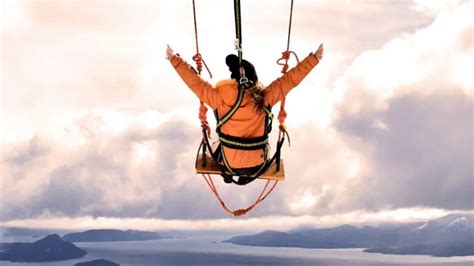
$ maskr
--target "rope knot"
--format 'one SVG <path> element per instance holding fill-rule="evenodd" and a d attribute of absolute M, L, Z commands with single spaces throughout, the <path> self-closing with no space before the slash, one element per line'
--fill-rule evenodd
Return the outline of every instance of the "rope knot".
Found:
<path fill-rule="evenodd" d="M 201 125 L 202 129 L 206 131 L 209 136 L 210 134 L 210 128 L 209 124 L 207 120 L 207 112 L 208 108 L 205 106 L 203 102 L 201 102 L 199 110 L 199 118 L 201 122 Z"/>
<path fill-rule="evenodd" d="M 287 116 L 287 113 L 285 109 L 280 109 L 278 116 L 278 118 L 280 125 L 283 125 L 285 120 Z"/>
<path fill-rule="evenodd" d="M 245 215 L 248 211 L 248 209 L 238 209 L 232 212 L 232 214 L 236 217 L 237 217 Z"/>
<path fill-rule="evenodd" d="M 299 63 L 299 59 L 295 52 L 288 50 L 283 52 L 282 53 L 282 57 L 277 60 L 277 64 L 282 66 L 283 68 L 281 72 L 283 74 L 285 74 L 287 71 L 289 67 L 288 62 L 292 54 L 294 55 L 298 63 Z"/>
<path fill-rule="evenodd" d="M 203 63 L 202 57 L 200 53 L 196 53 L 192 58 L 193 61 L 195 61 L 197 68 L 199 74 L 201 74 Z"/>
<path fill-rule="evenodd" d="M 210 78 L 212 78 L 212 74 L 206 63 L 202 57 L 203 56 L 199 53 L 196 53 L 192 58 L 193 61 L 195 61 L 197 68 L 198 74 L 201 75 L 202 70 L 202 66 L 204 65 L 206 69 L 209 74 Z"/>

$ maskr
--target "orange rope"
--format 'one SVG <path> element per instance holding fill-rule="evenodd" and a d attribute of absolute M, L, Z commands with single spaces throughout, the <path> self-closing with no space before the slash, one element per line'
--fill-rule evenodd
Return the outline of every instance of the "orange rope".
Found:
<path fill-rule="evenodd" d="M 285 106 L 286 98 L 284 97 L 281 101 L 279 114 L 278 115 L 279 124 L 284 127 L 284 122 L 287 116 L 287 111 L 286 113 Z"/>
<path fill-rule="evenodd" d="M 246 208 L 239 209 L 235 210 L 230 210 L 222 199 L 217 190 L 210 175 L 208 174 L 202 174 L 203 177 L 206 182 L 211 190 L 218 200 L 223 209 L 227 212 L 237 217 L 243 216 L 254 208 L 268 196 L 274 189 L 275 188 L 278 181 L 274 182 L 272 187 L 267 191 L 266 191 L 270 182 L 268 179 L 264 187 L 259 195 L 253 204 L 252 204 Z"/>
<path fill-rule="evenodd" d="M 201 120 L 201 125 L 202 129 L 206 131 L 208 136 L 210 136 L 210 128 L 209 124 L 207 120 L 207 111 L 208 109 L 202 101 L 200 101 L 199 116 L 200 122 Z"/>
<path fill-rule="evenodd" d="M 208 109 L 202 101 L 200 101 L 199 116 L 200 122 L 201 120 L 201 125 L 202 129 L 206 131 L 209 137 L 210 133 L 210 128 L 209 124 L 207 120 L 207 111 Z M 212 78 L 212 74 L 203 59 L 200 53 L 196 53 L 192 58 L 195 62 L 197 67 L 197 71 L 200 76 L 201 74 L 203 65 L 205 66 L 211 78 Z"/>
<path fill-rule="evenodd" d="M 295 57 L 298 63 L 299 63 L 299 59 L 297 55 L 294 51 L 286 50 L 288 51 L 282 52 L 282 57 L 277 60 L 277 64 L 283 66 L 281 73 L 284 74 L 286 73 L 289 67 L 288 64 L 289 58 L 290 60 L 290 56 L 292 53 Z M 284 60 L 286 62 L 281 62 Z"/>
<path fill-rule="evenodd" d="M 288 50 L 284 52 L 282 52 L 282 57 L 277 60 L 277 64 L 283 66 L 281 73 L 285 74 L 288 70 L 289 67 L 288 62 L 290 58 L 291 57 L 289 56 L 293 54 L 297 62 L 299 63 L 299 59 L 296 53 L 292 51 Z M 284 123 L 287 116 L 287 111 L 286 113 L 285 106 L 286 99 L 284 96 L 282 100 L 281 99 L 280 110 L 278 116 L 280 132 L 283 132 L 289 137 Z"/>
<path fill-rule="evenodd" d="M 282 56 L 281 58 L 277 60 L 277 64 L 283 66 L 281 73 L 285 75 L 289 67 L 288 64 L 291 54 L 293 54 L 296 59 L 296 60 L 299 64 L 299 59 L 296 53 L 292 51 L 289 50 L 290 45 L 291 31 L 292 26 L 293 8 L 294 2 L 295 1 L 291 0 L 290 14 L 288 30 L 287 44 L 286 51 L 282 52 Z M 279 135 L 279 140 L 286 134 L 288 137 L 288 142 L 290 143 L 289 135 L 286 129 L 284 122 L 287 116 L 287 114 L 284 108 L 285 106 L 285 96 L 281 101 L 280 110 L 278 116 L 280 132 Z"/>
<path fill-rule="evenodd" d="M 203 60 L 201 55 L 199 52 L 199 43 L 198 36 L 197 19 L 196 14 L 195 1 L 193 0 L 193 11 L 194 25 L 195 35 L 196 53 L 192 59 L 196 62 L 197 68 L 199 75 L 201 75 L 202 67 L 203 63 L 206 68 L 211 78 L 212 78 L 212 75 L 204 60 Z"/>
<path fill-rule="evenodd" d="M 210 70 L 207 65 L 203 59 L 201 54 L 200 53 L 196 53 L 192 58 L 193 61 L 195 61 L 197 68 L 198 74 L 201 75 L 202 70 L 202 66 L 204 65 L 210 76 L 210 78 L 212 78 L 212 74 Z"/>
<path fill-rule="evenodd" d="M 247 213 L 257 206 L 261 202 L 273 191 L 276 186 L 278 182 L 277 180 L 273 183 L 272 187 L 267 191 L 266 191 L 269 185 L 270 181 L 271 180 L 267 180 L 266 184 L 253 204 L 252 204 L 246 208 L 234 210 L 230 210 L 225 203 L 221 197 L 216 187 L 210 174 L 201 174 L 209 187 L 219 202 L 222 208 L 227 212 L 237 217 L 245 215 Z M 196 162 L 198 161 L 198 157 L 202 148 L 205 144 L 203 139 L 200 145 L 197 152 L 196 157 Z"/>

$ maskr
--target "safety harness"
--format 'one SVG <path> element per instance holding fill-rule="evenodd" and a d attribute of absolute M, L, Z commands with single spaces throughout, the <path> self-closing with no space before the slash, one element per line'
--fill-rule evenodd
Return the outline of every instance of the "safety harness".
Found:
<path fill-rule="evenodd" d="M 222 132 L 221 128 L 237 111 L 241 104 L 243 99 L 244 89 L 240 86 L 238 97 L 234 105 L 229 112 L 220 118 L 216 109 L 214 113 L 216 117 L 217 125 L 216 131 L 220 142 L 217 148 L 217 152 L 215 160 L 217 163 L 225 166 L 226 173 L 231 173 L 223 175 L 225 183 L 234 183 L 238 185 L 245 185 L 255 180 L 269 167 L 268 152 L 268 138 L 270 131 L 271 133 L 273 116 L 270 106 L 264 107 L 265 115 L 266 113 L 264 132 L 262 136 L 250 138 L 245 138 L 226 134 Z M 240 169 L 232 168 L 227 161 L 224 150 L 224 147 L 239 150 L 262 150 L 264 156 L 263 160 L 264 162 L 259 166 L 254 167 L 250 169 Z M 234 180 L 233 176 L 239 176 L 238 181 Z M 281 152 L 278 148 L 276 153 Z"/>

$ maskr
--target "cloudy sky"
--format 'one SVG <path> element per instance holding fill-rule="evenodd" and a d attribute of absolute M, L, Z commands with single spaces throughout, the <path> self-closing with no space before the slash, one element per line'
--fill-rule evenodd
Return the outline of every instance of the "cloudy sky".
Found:
<path fill-rule="evenodd" d="M 287 229 L 298 226 L 328 226 L 346 223 L 406 222 L 435 218 L 451 212 L 474 212 L 473 149 L 473 2 L 460 0 L 362 1 L 295 0 L 291 48 L 303 57 L 324 42 L 325 52 L 323 60 L 287 98 L 288 124 L 293 144 L 284 150 L 286 178 L 266 201 L 245 217 L 236 219 L 223 212 L 201 177 L 194 174 L 194 158 L 201 136 L 197 116 L 199 101 L 184 85 L 164 57 L 167 43 L 189 61 L 195 52 L 191 1 L 164 1 L 160 0 L 128 1 L 7 1 L 1 2 L 1 91 L 0 224 L 14 226 L 69 228 L 108 227 L 146 229 L 269 229 Z M 242 1 L 243 41 L 244 56 L 256 66 L 260 80 L 266 85 L 280 75 L 280 67 L 275 62 L 286 47 L 290 0 L 247 1 Z M 197 0 L 200 50 L 215 77 L 209 81 L 214 83 L 229 76 L 223 59 L 234 51 L 233 1 Z M 226 185 L 216 177 L 218 188 L 232 209 L 249 205 L 264 184 L 257 181 L 244 188 Z"/>

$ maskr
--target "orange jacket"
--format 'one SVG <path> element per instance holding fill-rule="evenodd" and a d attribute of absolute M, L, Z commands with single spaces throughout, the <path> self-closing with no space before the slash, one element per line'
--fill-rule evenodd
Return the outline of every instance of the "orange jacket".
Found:
<path fill-rule="evenodd" d="M 185 83 L 199 98 L 203 102 L 218 112 L 219 117 L 225 115 L 234 105 L 238 96 L 238 83 L 234 80 L 224 80 L 217 83 L 214 87 L 197 75 L 193 68 L 177 55 L 170 60 L 172 65 Z M 243 100 L 239 108 L 231 118 L 221 128 L 222 133 L 233 136 L 247 138 L 259 137 L 264 134 L 265 120 L 266 115 L 265 112 L 257 113 L 251 100 L 251 96 L 245 92 Z M 264 91 L 264 102 L 265 106 L 272 106 L 281 100 L 290 90 L 298 85 L 314 67 L 318 64 L 318 59 L 312 53 L 281 77 L 272 82 Z M 263 163 L 263 150 L 237 150 L 224 147 L 224 152 L 228 162 L 232 168 L 244 168 L 257 166 Z"/>

